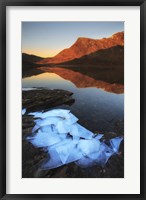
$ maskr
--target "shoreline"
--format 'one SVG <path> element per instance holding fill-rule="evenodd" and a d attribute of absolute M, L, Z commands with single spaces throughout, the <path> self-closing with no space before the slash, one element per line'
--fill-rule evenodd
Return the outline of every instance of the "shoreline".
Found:
<path fill-rule="evenodd" d="M 44 160 L 48 155 L 41 148 L 37 149 L 32 144 L 28 142 L 25 138 L 30 135 L 35 124 L 33 116 L 25 115 L 25 113 L 22 117 L 22 177 L 25 178 L 124 178 L 124 142 L 121 143 L 120 150 L 120 154 L 112 156 L 104 168 L 97 165 L 89 168 L 85 169 L 79 167 L 73 163 L 49 170 L 40 170 L 40 166 Z M 58 105 L 62 105 L 69 102 L 73 100 L 72 93 L 67 91 L 61 90 L 48 90 L 35 90 L 23 91 L 23 109 L 25 105 L 25 108 L 30 112 L 50 109 Z M 107 132 L 103 134 L 105 139 L 109 139 L 117 136 L 117 133 L 111 132 Z M 47 98 L 53 104 L 51 108 L 51 104 L 44 107 L 42 105 Z M 32 103 L 35 102 L 35 105 Z"/>

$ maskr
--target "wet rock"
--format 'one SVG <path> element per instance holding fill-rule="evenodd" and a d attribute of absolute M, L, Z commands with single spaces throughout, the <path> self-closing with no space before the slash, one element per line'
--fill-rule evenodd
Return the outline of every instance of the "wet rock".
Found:
<path fill-rule="evenodd" d="M 55 89 L 53 90 L 43 89 L 39 89 L 41 90 L 37 90 L 23 91 L 22 94 L 22 107 L 25 108 L 26 108 L 27 112 L 39 111 L 46 110 L 50 108 L 64 104 L 70 104 L 74 103 L 75 100 L 72 98 L 72 94 L 74 93 L 68 91 Z"/>
<path fill-rule="evenodd" d="M 37 149 L 35 148 L 29 143 L 24 139 L 23 138 L 22 145 L 22 177 L 25 178 L 35 178 L 35 173 L 38 169 L 39 168 L 41 163 L 46 157 L 47 156 L 45 152 L 44 153 L 41 149 Z"/>
<path fill-rule="evenodd" d="M 105 132 L 103 137 L 102 140 L 104 140 L 109 141 L 109 140 L 118 136 L 117 133 L 113 132 Z"/>

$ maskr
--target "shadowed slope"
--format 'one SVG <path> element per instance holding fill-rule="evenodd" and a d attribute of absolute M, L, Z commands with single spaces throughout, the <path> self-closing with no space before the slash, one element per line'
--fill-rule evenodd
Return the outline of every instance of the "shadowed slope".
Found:
<path fill-rule="evenodd" d="M 106 66 L 105 65 L 109 66 L 114 65 L 124 65 L 124 47 L 119 45 L 110 48 L 97 51 L 88 55 L 83 56 L 83 57 L 72 60 L 67 62 L 62 63 L 60 64 L 75 65 L 79 64 L 82 65 L 95 65 L 97 66 L 102 65 Z"/>

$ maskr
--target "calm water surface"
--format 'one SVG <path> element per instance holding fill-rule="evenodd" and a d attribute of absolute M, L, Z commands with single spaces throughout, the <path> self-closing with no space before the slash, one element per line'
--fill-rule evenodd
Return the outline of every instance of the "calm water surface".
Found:
<path fill-rule="evenodd" d="M 70 109 L 72 113 L 78 117 L 79 119 L 79 123 L 84 126 L 90 130 L 95 132 L 100 131 L 100 132 L 105 131 L 114 131 L 115 127 L 115 124 L 119 121 L 123 121 L 124 119 L 124 94 L 118 94 L 107 92 L 103 90 L 96 87 L 78 88 L 77 88 L 75 84 L 69 80 L 63 78 L 55 73 L 50 73 L 46 72 L 48 73 L 43 73 L 38 75 L 25 78 L 22 81 L 22 86 L 25 87 L 46 87 L 50 89 L 60 89 L 67 90 L 73 92 L 73 98 L 75 99 L 75 103 L 70 106 L 66 105 L 59 106 L 56 108 L 61 108 Z"/>

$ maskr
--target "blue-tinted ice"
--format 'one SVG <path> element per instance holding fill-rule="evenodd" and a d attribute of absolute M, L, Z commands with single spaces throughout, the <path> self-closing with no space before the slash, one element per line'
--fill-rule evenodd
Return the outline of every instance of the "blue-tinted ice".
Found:
<path fill-rule="evenodd" d="M 75 162 L 79 166 L 84 168 L 92 166 L 97 164 L 101 166 L 104 166 L 112 155 L 118 153 L 120 144 L 124 137 L 118 137 L 114 138 L 109 141 L 109 146 L 99 140 L 103 137 L 103 134 L 95 134 L 85 128 L 77 123 L 78 118 L 73 115 L 69 110 L 59 109 L 55 109 L 50 111 L 44 112 L 37 112 L 27 114 L 34 116 L 35 125 L 32 130 L 32 135 L 26 138 L 36 147 L 42 147 L 47 149 L 48 154 L 48 158 L 42 165 L 42 169 L 53 169 L 68 163 Z"/>
<path fill-rule="evenodd" d="M 23 116 L 26 112 L 26 108 L 22 109 L 22 114 Z"/>

